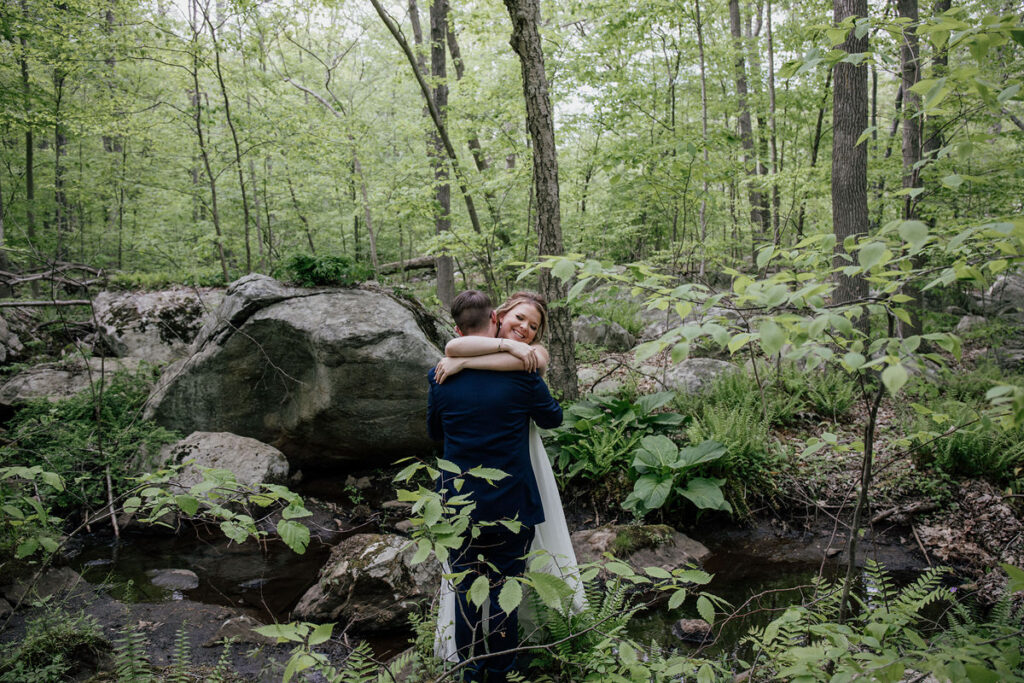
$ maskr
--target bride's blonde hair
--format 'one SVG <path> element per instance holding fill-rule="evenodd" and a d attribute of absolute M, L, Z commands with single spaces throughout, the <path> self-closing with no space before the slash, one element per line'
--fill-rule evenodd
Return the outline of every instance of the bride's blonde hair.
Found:
<path fill-rule="evenodd" d="M 540 321 L 534 341 L 534 343 L 539 342 L 542 338 L 546 329 L 548 320 L 547 303 L 546 298 L 539 294 L 533 292 L 521 291 L 512 294 L 495 312 L 498 319 L 499 323 L 509 311 L 518 305 L 524 303 L 533 305 L 538 312 L 540 317 Z"/>

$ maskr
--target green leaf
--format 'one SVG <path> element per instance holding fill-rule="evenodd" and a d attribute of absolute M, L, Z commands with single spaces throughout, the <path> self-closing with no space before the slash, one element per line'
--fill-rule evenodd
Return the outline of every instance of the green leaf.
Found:
<path fill-rule="evenodd" d="M 522 588 L 518 580 L 512 577 L 507 577 L 497 600 L 502 611 L 508 614 L 517 609 L 522 600 Z"/>
<path fill-rule="evenodd" d="M 281 519 L 277 525 L 277 531 L 283 542 L 296 553 L 301 554 L 305 552 L 310 540 L 310 531 L 305 525 L 291 520 Z"/>
<path fill-rule="evenodd" d="M 724 498 L 721 487 L 725 480 L 706 478 L 696 478 L 688 482 L 686 489 L 679 492 L 701 509 L 715 509 L 732 513 L 732 507 Z"/>
<path fill-rule="evenodd" d="M 484 479 L 490 481 L 498 481 L 508 477 L 509 475 L 499 469 L 479 466 L 477 466 L 467 471 L 466 474 Z"/>
<path fill-rule="evenodd" d="M 39 541 L 35 538 L 29 538 L 18 545 L 15 552 L 15 557 L 18 559 L 22 559 L 34 553 L 39 547 Z"/>
<path fill-rule="evenodd" d="M 1005 679 L 1001 674 L 980 664 L 964 663 L 964 669 L 967 675 L 967 679 L 972 683 L 999 683 Z"/>
<path fill-rule="evenodd" d="M 962 185 L 964 181 L 963 177 L 957 174 L 950 174 L 941 178 L 942 185 L 950 189 L 958 189 Z"/>
<path fill-rule="evenodd" d="M 701 617 L 710 624 L 713 625 L 715 618 L 715 610 L 710 600 L 705 596 L 701 595 L 697 601 L 697 610 Z"/>
<path fill-rule="evenodd" d="M 454 462 L 439 458 L 437 460 L 437 465 L 439 469 L 456 475 L 461 475 L 462 471 Z"/>
<path fill-rule="evenodd" d="M 296 624 L 286 623 L 284 624 L 270 624 L 251 628 L 253 631 L 268 638 L 274 638 L 281 642 L 302 642 L 303 638 L 299 633 Z"/>
<path fill-rule="evenodd" d="M 634 461 L 634 467 L 641 471 L 645 471 L 649 468 L 666 467 L 671 465 L 678 457 L 678 448 L 672 440 L 663 435 L 645 436 L 641 441 L 641 446 Z"/>
<path fill-rule="evenodd" d="M 773 245 L 770 245 L 763 248 L 758 252 L 756 260 L 756 265 L 758 269 L 763 269 L 770 261 L 774 255 L 775 249 Z"/>
<path fill-rule="evenodd" d="M 917 248 L 927 239 L 929 231 L 927 224 L 919 220 L 903 221 L 898 228 L 898 232 L 901 238 L 906 242 L 912 245 L 912 247 Z"/>
<path fill-rule="evenodd" d="M 662 567 L 654 566 L 644 568 L 644 572 L 653 578 L 669 580 L 672 578 L 672 574 Z"/>
<path fill-rule="evenodd" d="M 574 284 L 567 294 L 567 301 L 572 301 L 578 296 L 592 279 L 593 278 L 588 277 L 580 280 Z"/>
<path fill-rule="evenodd" d="M 195 515 L 199 507 L 199 502 L 195 497 L 188 495 L 183 494 L 175 496 L 175 501 L 178 506 L 185 514 L 190 516 Z"/>
<path fill-rule="evenodd" d="M 1001 563 L 1000 566 L 1007 574 L 1009 578 L 1007 589 L 1008 593 L 1012 593 L 1024 590 L 1024 569 L 1007 563 Z"/>
<path fill-rule="evenodd" d="M 526 577 L 544 604 L 557 611 L 561 612 L 561 601 L 563 597 L 570 595 L 573 591 L 562 579 L 547 573 L 535 572 L 527 572 Z"/>
<path fill-rule="evenodd" d="M 330 639 L 334 625 L 334 623 L 325 623 L 323 624 L 318 624 L 314 629 L 307 643 L 310 647 L 324 643 Z"/>
<path fill-rule="evenodd" d="M 711 439 L 703 441 L 699 445 L 686 447 L 680 450 L 678 457 L 679 462 L 683 465 L 687 467 L 710 461 L 715 460 L 727 454 L 727 446 Z"/>
<path fill-rule="evenodd" d="M 673 593 L 668 603 L 668 609 L 673 610 L 679 607 L 684 601 L 687 595 L 687 589 L 683 588 L 679 588 Z"/>
<path fill-rule="evenodd" d="M 858 262 L 863 270 L 868 270 L 882 263 L 886 256 L 888 250 L 885 244 L 881 242 L 871 242 L 861 248 L 858 253 Z"/>
<path fill-rule="evenodd" d="M 842 363 L 851 372 L 855 371 L 865 363 L 866 359 L 864 355 L 856 352 L 848 352 L 843 356 Z"/>
<path fill-rule="evenodd" d="M 644 508 L 641 512 L 657 509 L 663 506 L 672 490 L 673 480 L 671 476 L 665 477 L 654 474 L 644 474 L 635 482 L 633 492 L 634 500 L 642 501 Z"/>
<path fill-rule="evenodd" d="M 646 360 L 660 352 L 665 345 L 659 340 L 654 340 L 638 345 L 635 350 L 635 357 L 638 362 Z"/>
<path fill-rule="evenodd" d="M 890 394 L 895 396 L 906 383 L 908 379 L 908 374 L 905 368 L 899 362 L 886 368 L 882 373 L 881 378 L 883 383 Z"/>
<path fill-rule="evenodd" d="M 785 330 L 771 319 L 766 319 L 760 322 L 759 329 L 761 346 L 767 356 L 774 356 L 780 350 L 787 340 L 787 336 Z"/>
<path fill-rule="evenodd" d="M 489 583 L 486 576 L 481 575 L 474 580 L 468 592 L 468 598 L 471 603 L 481 607 L 488 599 L 489 593 Z"/>
<path fill-rule="evenodd" d="M 64 484 L 62 478 L 57 473 L 46 471 L 42 471 L 40 476 L 43 481 L 51 487 L 58 491 L 64 491 Z"/>
<path fill-rule="evenodd" d="M 568 282 L 574 275 L 576 269 L 573 261 L 566 259 L 560 259 L 551 269 L 551 274 L 556 277 L 564 283 Z"/>

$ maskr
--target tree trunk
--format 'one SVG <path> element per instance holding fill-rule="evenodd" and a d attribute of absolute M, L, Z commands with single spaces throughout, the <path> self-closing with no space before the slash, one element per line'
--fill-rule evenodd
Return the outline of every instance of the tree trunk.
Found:
<path fill-rule="evenodd" d="M 27 120 L 25 134 L 25 166 L 26 214 L 26 233 L 31 250 L 36 248 L 35 221 L 34 134 L 31 121 L 32 102 L 28 63 L 26 56 L 28 52 L 28 46 L 26 37 L 23 32 L 19 37 L 21 48 L 19 56 L 24 112 Z M 21 0 L 23 19 L 27 24 L 29 20 L 27 0 Z"/>
<path fill-rule="evenodd" d="M 738 0 L 729 0 L 730 29 L 736 54 L 734 66 L 734 74 L 737 96 L 738 122 L 742 147 L 744 151 L 742 161 L 751 184 L 748 193 L 750 208 L 750 220 L 756 230 L 764 230 L 763 206 L 763 197 L 753 184 L 758 182 L 756 166 L 749 166 L 752 160 L 756 163 L 750 110 L 747 101 L 748 93 L 743 42 L 742 25 Z"/>
<path fill-rule="evenodd" d="M 835 65 L 833 111 L 832 207 L 833 223 L 836 240 L 833 267 L 840 268 L 849 264 L 844 247 L 845 238 L 867 235 L 868 226 L 867 181 L 867 144 L 856 144 L 868 121 L 867 66 L 848 63 L 839 63 Z M 839 271 L 836 275 L 837 284 L 833 297 L 834 303 L 844 303 L 866 297 L 868 284 L 862 275 L 848 276 Z M 834 21 L 838 24 L 848 16 L 867 17 L 867 0 L 834 0 Z M 859 39 L 852 29 L 839 48 L 849 53 L 864 53 L 868 47 L 867 33 Z M 861 317 L 861 325 L 867 324 L 867 315 Z"/>
<path fill-rule="evenodd" d="M 766 8 L 766 22 L 768 57 L 768 81 L 770 145 L 772 184 L 772 218 L 773 242 L 776 246 L 780 244 L 781 237 L 780 230 L 780 210 L 781 204 L 778 180 L 780 169 L 777 142 L 776 103 L 776 93 L 774 71 L 774 52 L 772 22 L 772 7 L 771 0 L 768 0 Z"/>
<path fill-rule="evenodd" d="M 706 273 L 707 249 L 706 245 L 707 237 L 707 217 L 706 213 L 709 184 L 707 179 L 709 171 L 708 126 L 708 103 L 706 81 L 706 66 L 703 27 L 700 11 L 700 0 L 694 0 L 695 18 L 695 26 L 698 40 L 700 76 L 702 139 L 704 167 L 702 174 L 702 195 L 699 213 L 700 231 L 700 243 L 701 255 L 699 267 L 699 276 L 703 279 Z"/>
<path fill-rule="evenodd" d="M 71 224 L 71 210 L 65 189 L 65 168 L 63 160 L 67 153 L 67 139 L 61 117 L 61 109 L 65 75 L 60 69 L 54 68 L 53 78 L 55 99 L 54 106 L 54 213 L 57 243 L 55 256 L 59 261 L 67 258 L 69 253 L 72 229 Z"/>
<path fill-rule="evenodd" d="M 537 202 L 536 221 L 540 256 L 561 255 L 563 250 L 560 216 L 557 155 L 554 134 L 553 112 L 550 100 L 541 39 L 539 31 L 540 15 L 539 0 L 504 0 L 512 22 L 510 44 L 520 59 L 528 128 L 533 146 L 533 184 Z M 565 401 L 578 398 L 578 391 L 572 327 L 568 308 L 557 303 L 566 296 L 567 287 L 547 270 L 542 268 L 540 278 L 541 291 L 550 302 L 549 316 L 552 335 L 550 346 L 551 353 L 550 382 Z"/>
<path fill-rule="evenodd" d="M 903 189 L 920 187 L 920 170 L 918 166 L 922 153 L 922 120 L 920 115 L 921 97 L 911 89 L 920 79 L 919 43 L 917 34 L 918 14 L 918 0 L 897 0 L 897 11 L 900 17 L 908 19 L 909 23 L 903 25 L 903 38 L 900 51 L 903 98 L 902 149 L 903 174 L 902 183 Z M 923 304 L 920 288 L 911 284 L 903 288 L 903 293 L 913 298 L 903 306 L 910 316 L 910 322 L 899 321 L 898 335 L 905 337 L 922 334 L 922 324 Z M 904 201 L 903 220 L 913 220 L 917 218 L 917 197 L 907 194 Z"/>
<path fill-rule="evenodd" d="M 832 72 L 830 69 L 826 75 L 825 87 L 820 106 L 819 106 L 814 135 L 812 139 L 811 149 L 810 168 L 815 168 L 818 157 L 822 135 L 823 124 L 825 109 L 831 89 L 832 77 Z M 801 199 L 799 214 L 797 224 L 797 234 L 802 237 L 804 233 L 804 228 L 806 205 L 806 199 Z"/>
<path fill-rule="evenodd" d="M 208 14 L 204 10 L 204 19 L 210 31 L 214 57 L 215 72 L 220 88 L 225 109 L 225 119 L 230 131 L 235 153 L 235 163 L 240 189 L 243 212 L 243 223 L 244 243 L 246 259 L 246 273 L 252 272 L 251 233 L 250 229 L 251 221 L 247 192 L 242 161 L 242 153 L 237 133 L 231 113 L 229 97 L 223 75 L 220 56 L 220 47 L 217 37 L 215 27 Z"/>

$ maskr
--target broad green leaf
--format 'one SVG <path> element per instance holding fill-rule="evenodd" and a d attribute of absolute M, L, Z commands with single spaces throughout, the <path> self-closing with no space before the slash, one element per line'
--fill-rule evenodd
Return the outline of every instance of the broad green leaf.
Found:
<path fill-rule="evenodd" d="M 64 491 L 64 486 L 62 478 L 57 473 L 46 471 L 40 472 L 40 475 L 42 480 L 51 487 L 58 491 Z"/>
<path fill-rule="evenodd" d="M 560 259 L 551 269 L 551 274 L 556 277 L 564 283 L 568 282 L 575 274 L 575 264 L 571 261 L 567 259 Z"/>
<path fill-rule="evenodd" d="M 462 471 L 455 463 L 441 458 L 436 459 L 438 469 L 457 475 L 461 475 Z"/>
<path fill-rule="evenodd" d="M 915 220 L 903 221 L 898 228 L 898 232 L 901 238 L 915 249 L 927 239 L 929 231 L 927 224 L 921 221 Z"/>
<path fill-rule="evenodd" d="M 635 352 L 635 357 L 638 362 L 646 360 L 660 352 L 663 349 L 664 345 L 660 340 L 654 340 L 652 341 L 643 343 L 636 347 Z"/>
<path fill-rule="evenodd" d="M 573 592 L 564 580 L 547 573 L 527 572 L 526 577 L 537 593 L 543 603 L 550 608 L 560 612 L 562 598 L 569 595 Z"/>
<path fill-rule="evenodd" d="M 787 336 L 785 330 L 771 319 L 762 320 L 758 328 L 760 335 L 760 340 L 762 348 L 767 356 L 773 356 L 779 352 L 787 340 Z"/>
<path fill-rule="evenodd" d="M 605 563 L 604 568 L 608 571 L 616 575 L 626 577 L 634 576 L 635 574 L 634 570 L 626 563 L 615 561 Z"/>
<path fill-rule="evenodd" d="M 193 496 L 181 494 L 183 495 L 175 495 L 175 502 L 186 515 L 195 515 L 199 507 L 199 501 Z"/>
<path fill-rule="evenodd" d="M 882 373 L 881 378 L 884 385 L 891 395 L 896 395 L 906 383 L 908 379 L 908 374 L 905 368 L 899 362 L 886 368 Z"/>
<path fill-rule="evenodd" d="M 1007 589 L 1008 593 L 1012 593 L 1024 590 L 1024 569 L 1007 563 L 1001 563 L 1000 566 L 1007 574 L 1009 578 Z"/>
<path fill-rule="evenodd" d="M 669 580 L 672 578 L 672 574 L 662 567 L 653 566 L 644 568 L 644 572 L 653 578 Z"/>
<path fill-rule="evenodd" d="M 773 245 L 762 248 L 758 253 L 756 259 L 756 265 L 758 269 L 763 269 L 769 263 L 775 252 L 775 249 Z"/>
<path fill-rule="evenodd" d="M 843 365 L 851 372 L 855 371 L 865 363 L 866 359 L 864 355 L 856 352 L 848 352 L 843 356 L 842 361 Z"/>
<path fill-rule="evenodd" d="M 643 474 L 634 485 L 633 498 L 642 502 L 647 511 L 658 509 L 663 506 L 671 492 L 673 481 L 671 476 L 666 477 L 655 474 Z"/>
<path fill-rule="evenodd" d="M 713 625 L 715 620 L 715 610 L 713 605 L 709 599 L 705 596 L 701 595 L 697 601 L 697 610 L 701 617 L 709 624 Z"/>
<path fill-rule="evenodd" d="M 468 599 L 473 605 L 482 606 L 488 600 L 489 592 L 489 583 L 486 576 L 481 575 L 474 580 L 468 592 Z"/>
<path fill-rule="evenodd" d="M 714 460 L 726 455 L 727 451 L 727 447 L 719 442 L 712 440 L 706 440 L 695 446 L 685 447 L 679 451 L 678 460 L 686 467 Z"/>
<path fill-rule="evenodd" d="M 567 301 L 572 301 L 580 294 L 589 282 L 591 282 L 592 278 L 587 277 L 576 282 L 567 294 Z"/>
<path fill-rule="evenodd" d="M 18 559 L 22 559 L 34 553 L 39 547 L 39 541 L 35 538 L 29 538 L 18 545 L 15 552 L 15 557 Z"/>
<path fill-rule="evenodd" d="M 868 270 L 888 260 L 886 257 L 888 250 L 885 244 L 881 242 L 871 242 L 860 249 L 858 253 L 858 262 L 862 269 Z"/>
<path fill-rule="evenodd" d="M 59 545 L 56 540 L 50 537 L 46 536 L 41 536 L 37 538 L 44 551 L 48 553 L 53 553 L 58 549 Z"/>
<path fill-rule="evenodd" d="M 645 436 L 641 442 L 641 447 L 637 452 L 636 460 L 640 460 L 642 465 L 650 467 L 669 466 L 676 460 L 678 453 L 678 448 L 672 440 L 663 435 Z"/>
<path fill-rule="evenodd" d="M 277 531 L 283 542 L 296 553 L 301 554 L 305 552 L 310 540 L 310 531 L 306 526 L 293 520 L 281 519 L 277 525 Z"/>
<path fill-rule="evenodd" d="M 280 642 L 284 642 L 288 641 L 295 642 L 302 642 L 302 635 L 299 634 L 295 624 L 287 623 L 283 624 L 270 624 L 251 628 L 253 631 L 263 636 L 276 639 Z"/>
<path fill-rule="evenodd" d="M 479 466 L 466 471 L 466 474 L 490 481 L 498 481 L 508 477 L 509 475 L 499 469 Z"/>
<path fill-rule="evenodd" d="M 507 577 L 499 594 L 498 603 L 503 612 L 508 614 L 517 609 L 521 602 L 523 594 L 521 584 L 513 577 Z"/>
<path fill-rule="evenodd" d="M 701 509 L 712 509 L 721 510 L 732 513 L 732 507 L 724 498 L 721 487 L 724 480 L 705 478 L 696 478 L 688 482 L 686 488 L 679 492 Z"/>
<path fill-rule="evenodd" d="M 673 610 L 679 607 L 684 601 L 687 595 L 687 589 L 683 588 L 679 588 L 673 593 L 668 603 L 668 609 Z"/>
<path fill-rule="evenodd" d="M 334 623 L 325 623 L 317 625 L 309 636 L 308 645 L 313 646 L 321 644 L 329 640 L 332 634 Z"/>
<path fill-rule="evenodd" d="M 950 189 L 958 189 L 962 185 L 964 181 L 963 177 L 957 174 L 950 174 L 941 178 L 942 185 Z"/>

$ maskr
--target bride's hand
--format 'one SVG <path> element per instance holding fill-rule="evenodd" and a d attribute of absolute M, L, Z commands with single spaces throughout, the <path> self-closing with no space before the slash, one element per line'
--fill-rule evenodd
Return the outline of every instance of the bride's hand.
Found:
<path fill-rule="evenodd" d="M 511 354 L 523 362 L 524 368 L 527 372 L 533 372 L 537 370 L 539 359 L 535 349 L 531 346 L 525 343 L 515 340 L 503 339 L 501 348 Z"/>
<path fill-rule="evenodd" d="M 438 384 L 442 384 L 448 378 L 460 372 L 463 368 L 463 360 L 460 358 L 455 358 L 443 357 L 437 364 L 435 368 L 435 379 Z"/>

